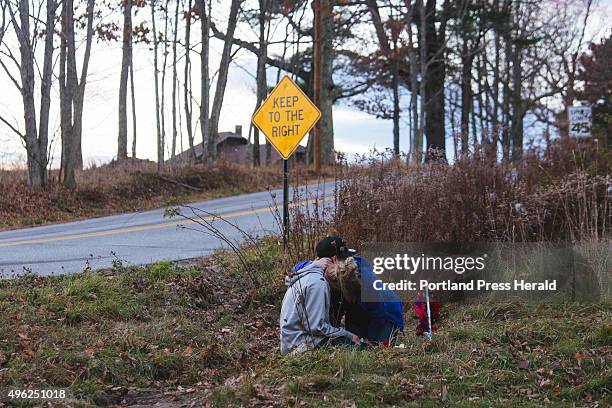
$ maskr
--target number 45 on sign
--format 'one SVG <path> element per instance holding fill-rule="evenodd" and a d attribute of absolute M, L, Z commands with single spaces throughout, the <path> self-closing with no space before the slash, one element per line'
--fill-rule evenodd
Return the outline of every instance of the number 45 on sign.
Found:
<path fill-rule="evenodd" d="M 568 107 L 569 130 L 569 134 L 571 137 L 582 138 L 586 138 L 591 136 L 591 126 L 592 122 L 591 107 L 589 106 L 583 106 L 579 107 Z"/>

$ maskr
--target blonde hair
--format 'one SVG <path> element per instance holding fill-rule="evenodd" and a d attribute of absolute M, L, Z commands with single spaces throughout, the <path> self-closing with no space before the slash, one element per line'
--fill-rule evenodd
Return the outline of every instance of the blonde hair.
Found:
<path fill-rule="evenodd" d="M 342 260 L 340 260 L 330 266 L 327 275 L 329 281 L 332 286 L 340 290 L 343 298 L 352 304 L 355 304 L 361 291 L 361 284 L 356 272 L 357 266 L 355 260 L 351 257 Z"/>

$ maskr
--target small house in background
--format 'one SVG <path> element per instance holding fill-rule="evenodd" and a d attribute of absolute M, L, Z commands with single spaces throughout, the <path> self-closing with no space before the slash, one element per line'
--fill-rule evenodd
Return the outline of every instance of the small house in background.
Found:
<path fill-rule="evenodd" d="M 235 125 L 235 132 L 222 132 L 218 134 L 217 141 L 217 155 L 218 159 L 228 161 L 239 163 L 245 163 L 248 159 L 247 151 L 245 148 L 249 143 L 247 139 L 242 136 L 242 125 Z"/>
<path fill-rule="evenodd" d="M 216 143 L 217 159 L 245 165 L 250 165 L 252 161 L 253 144 L 249 143 L 249 140 L 242 136 L 242 125 L 236 125 L 234 132 L 219 132 Z M 282 161 L 282 158 L 274 148 L 271 148 L 270 163 L 266 163 L 266 145 L 260 145 L 260 162 L 262 165 L 278 163 Z M 191 158 L 189 148 L 166 161 L 170 164 L 179 165 L 189 163 Z M 293 154 L 290 161 L 305 162 L 306 158 L 306 148 L 300 145 Z M 200 143 L 194 146 L 196 161 L 198 162 L 205 161 L 203 155 L 204 151 L 203 144 Z"/>
<path fill-rule="evenodd" d="M 246 147 L 249 143 L 247 139 L 242 136 L 242 125 L 235 125 L 235 132 L 222 132 L 218 133 L 216 144 L 218 158 L 224 160 L 232 161 L 240 163 L 247 161 L 247 157 L 244 156 L 247 151 Z M 190 162 L 191 158 L 189 147 L 186 150 L 178 154 L 173 158 L 167 160 L 167 163 L 174 164 L 182 164 Z M 195 155 L 196 162 L 205 161 L 203 156 L 204 152 L 203 142 L 194 145 Z"/>

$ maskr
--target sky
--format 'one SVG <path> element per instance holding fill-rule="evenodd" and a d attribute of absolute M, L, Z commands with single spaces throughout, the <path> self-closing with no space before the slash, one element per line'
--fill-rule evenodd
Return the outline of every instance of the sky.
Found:
<path fill-rule="evenodd" d="M 111 160 L 116 156 L 117 134 L 118 89 L 121 60 L 121 43 L 102 43 L 94 42 L 86 91 L 83 132 L 83 151 L 85 164 L 100 164 Z M 334 107 L 334 130 L 336 150 L 348 153 L 365 153 L 374 148 L 383 149 L 392 147 L 392 124 L 390 120 L 377 119 L 342 102 Z M 247 136 L 255 101 L 255 56 L 245 50 L 240 50 L 230 68 L 228 80 L 219 126 L 219 131 L 232 131 L 236 125 L 242 125 L 243 135 Z M 134 53 L 137 118 L 137 154 L 139 158 L 156 160 L 156 125 L 155 121 L 152 52 L 142 44 L 135 47 Z M 0 115 L 22 128 L 21 97 L 4 72 L 0 70 L 0 87 L 2 94 L 0 101 Z M 0 123 L 0 166 L 8 166 L 23 162 L 25 153 L 19 138 L 11 134 L 7 127 Z M 59 143 L 59 123 L 58 90 L 55 85 L 52 91 L 52 106 L 50 131 L 54 136 L 50 151 L 56 165 L 60 154 Z M 587 39 L 600 32 L 612 16 L 612 1 L 601 0 L 589 26 Z M 222 43 L 214 39 L 212 43 L 210 70 L 212 76 L 217 71 Z M 400 130 L 402 151 L 408 151 L 408 123 L 403 119 Z M 193 88 L 198 100 L 199 82 L 197 78 L 199 56 L 194 53 Z M 251 40 L 253 35 L 245 25 L 239 24 L 236 37 Z M 268 73 L 268 84 L 273 85 L 276 78 L 276 69 L 269 68 Z M 170 100 L 171 68 L 167 72 L 167 100 Z M 170 106 L 168 102 L 166 118 L 168 134 L 171 128 Z M 129 126 L 128 145 L 132 146 L 131 114 L 128 110 Z M 188 146 L 186 133 L 183 129 L 182 145 L 184 149 Z M 179 67 L 179 76 L 182 84 L 182 63 Z M 195 141 L 201 141 L 198 128 Z M 222 20 L 224 13 L 219 13 L 218 20 Z M 182 96 L 180 96 L 180 107 L 182 110 Z M 195 30 L 194 37 L 198 35 L 199 30 Z M 211 92 L 211 101 L 214 93 L 214 88 Z M 223 2 L 218 7 L 223 8 Z"/>

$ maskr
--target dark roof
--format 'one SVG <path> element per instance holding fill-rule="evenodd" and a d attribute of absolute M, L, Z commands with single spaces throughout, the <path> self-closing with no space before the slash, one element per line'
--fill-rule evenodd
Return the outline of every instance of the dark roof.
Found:
<path fill-rule="evenodd" d="M 236 142 L 239 142 L 239 144 L 248 144 L 248 140 L 240 135 L 237 134 L 232 132 L 221 132 L 219 133 L 218 134 L 217 141 L 217 145 L 230 139 Z"/>
<path fill-rule="evenodd" d="M 240 144 L 248 144 L 248 140 L 240 135 L 233 132 L 219 132 L 216 143 L 218 145 L 226 141 L 230 140 L 234 142 L 238 142 Z M 190 156 L 189 148 L 184 151 L 178 154 L 172 159 L 168 159 L 168 161 L 176 161 L 181 162 L 189 160 Z M 198 159 L 202 157 L 204 149 L 203 148 L 203 142 L 194 145 L 195 155 Z"/>

